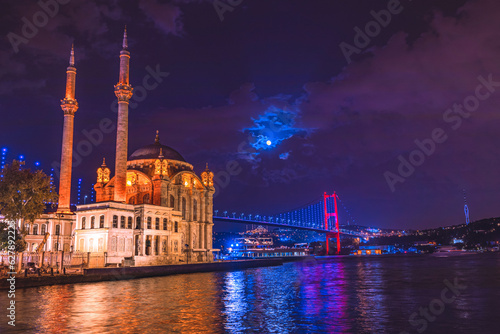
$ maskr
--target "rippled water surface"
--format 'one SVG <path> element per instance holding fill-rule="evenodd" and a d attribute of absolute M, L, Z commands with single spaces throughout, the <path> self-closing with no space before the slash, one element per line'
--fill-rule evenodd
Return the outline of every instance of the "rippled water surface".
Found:
<path fill-rule="evenodd" d="M 68 285 L 24 289 L 16 291 L 17 321 L 14 329 L 3 319 L 0 324 L 0 333 L 319 333 L 416 333 L 419 329 L 426 333 L 500 333 L 500 253 L 440 257 L 430 256 L 342 257 L 289 263 L 282 266 L 252 269 L 241 271 L 193 274 L 122 281 Z M 454 293 L 444 281 L 457 285 Z M 1 299 L 4 306 L 7 299 L 5 294 Z"/>

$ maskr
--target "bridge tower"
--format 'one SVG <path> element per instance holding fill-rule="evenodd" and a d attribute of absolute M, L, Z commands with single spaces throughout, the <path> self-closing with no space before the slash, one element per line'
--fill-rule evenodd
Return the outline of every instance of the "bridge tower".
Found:
<path fill-rule="evenodd" d="M 324 204 L 324 212 L 325 226 L 325 230 L 329 230 L 328 223 L 330 217 L 335 217 L 335 226 L 336 232 L 326 232 L 326 255 L 330 254 L 329 253 L 329 240 L 331 237 L 335 237 L 337 241 L 337 254 L 340 254 L 340 233 L 338 221 L 337 198 L 336 191 L 332 195 L 328 195 L 325 191 L 323 198 Z M 328 199 L 333 197 L 334 203 L 334 212 L 328 212 L 328 207 L 327 203 Z"/>
<path fill-rule="evenodd" d="M 469 210 L 467 203 L 465 191 L 465 189 L 463 190 L 464 194 L 464 204 L 465 202 L 464 209 L 465 217 L 466 221 L 466 225 L 468 225 L 470 223 Z"/>

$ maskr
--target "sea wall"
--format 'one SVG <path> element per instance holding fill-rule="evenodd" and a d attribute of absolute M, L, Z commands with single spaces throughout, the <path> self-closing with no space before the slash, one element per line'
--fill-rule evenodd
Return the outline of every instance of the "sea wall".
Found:
<path fill-rule="evenodd" d="M 82 283 L 106 281 L 123 280 L 147 277 L 163 276 L 181 274 L 222 271 L 228 271 L 241 270 L 251 268 L 273 266 L 279 266 L 283 264 L 283 259 L 261 259 L 257 260 L 244 260 L 194 264 L 174 265 L 112 268 L 100 268 L 84 269 L 84 275 L 33 276 L 25 277 L 21 275 L 17 275 L 15 279 L 15 289 L 52 285 Z M 7 281 L 7 277 L 3 277 L 0 281 L 0 290 L 8 290 L 11 283 Z"/>

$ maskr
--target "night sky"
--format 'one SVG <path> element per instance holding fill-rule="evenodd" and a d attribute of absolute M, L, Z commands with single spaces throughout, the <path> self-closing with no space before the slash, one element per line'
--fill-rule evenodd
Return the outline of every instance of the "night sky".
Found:
<path fill-rule="evenodd" d="M 498 0 L 452 1 L 393 1 L 247 0 L 218 14 L 212 1 L 180 0 L 98 1 L 60 0 L 61 4 L 44 23 L 41 8 L 35 1 L 3 1 L 0 16 L 0 146 L 9 148 L 8 160 L 24 154 L 29 167 L 39 160 L 46 173 L 60 159 L 63 113 L 60 108 L 71 44 L 75 44 L 77 76 L 76 97 L 80 106 L 75 117 L 75 157 L 73 190 L 76 202 L 76 180 L 82 177 L 86 194 L 96 178 L 96 171 L 104 156 L 113 172 L 115 131 L 108 131 L 87 150 L 85 133 L 94 133 L 104 118 L 116 122 L 114 86 L 118 80 L 118 60 L 124 25 L 127 25 L 131 58 L 131 82 L 137 93 L 130 106 L 129 153 L 152 142 L 158 129 L 162 143 L 177 149 L 199 174 L 207 162 L 217 176 L 216 209 L 267 215 L 287 211 L 319 199 L 323 192 L 336 190 L 350 214 L 340 211 L 340 221 L 387 228 L 422 228 L 464 223 L 464 188 L 472 220 L 500 216 L 500 115 L 500 4 Z M 23 26 L 35 16 L 40 26 L 29 38 L 23 37 Z M 385 27 L 369 24 L 374 14 L 389 8 L 399 13 L 379 17 Z M 413 171 L 403 170 L 404 177 L 399 174 L 400 157 L 418 164 Z M 368 22 L 371 36 L 355 41 L 356 26 L 364 32 Z M 427 153 L 411 153 L 419 147 L 415 141 L 425 143 Z M 453 106 L 466 103 L 471 112 Z M 346 45 L 354 52 L 348 57 L 344 56 Z M 155 81 L 152 75 L 144 86 L 145 76 L 157 72 Z M 389 174 L 394 183 L 392 189 L 386 179 Z M 476 88 L 485 81 L 491 81 L 487 87 Z M 438 143 L 429 144 L 432 135 Z"/>

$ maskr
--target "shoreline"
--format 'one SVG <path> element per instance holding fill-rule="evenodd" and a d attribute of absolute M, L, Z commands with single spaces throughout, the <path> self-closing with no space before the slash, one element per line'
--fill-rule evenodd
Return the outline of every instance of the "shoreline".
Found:
<path fill-rule="evenodd" d="M 174 265 L 134 267 L 108 268 L 96 268 L 84 269 L 84 274 L 70 274 L 64 275 L 60 274 L 52 276 L 31 276 L 25 277 L 20 274 L 15 277 L 15 285 L 16 289 L 29 288 L 44 286 L 70 284 L 136 279 L 150 277 L 167 276 L 181 274 L 224 271 L 234 271 L 252 268 L 276 266 L 280 266 L 287 262 L 280 258 L 274 259 L 239 260 L 220 262 Z M 6 280 L 10 277 L 5 277 L 1 281 L 0 286 L 0 290 L 8 290 L 11 284 Z"/>

